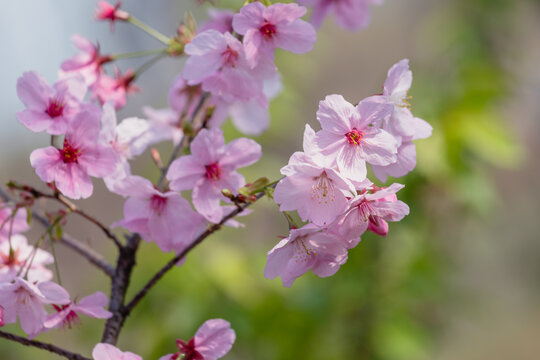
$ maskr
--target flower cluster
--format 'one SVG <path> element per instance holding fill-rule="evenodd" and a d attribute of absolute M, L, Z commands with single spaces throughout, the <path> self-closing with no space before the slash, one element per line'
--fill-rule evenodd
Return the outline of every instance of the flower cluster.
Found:
<path fill-rule="evenodd" d="M 416 166 L 416 155 L 413 140 L 431 136 L 431 126 L 423 120 L 412 116 L 406 96 L 412 81 L 412 75 L 406 59 L 397 63 L 389 70 L 382 94 L 364 99 L 354 106 L 339 95 L 330 95 L 320 102 L 317 117 L 322 129 L 316 132 L 307 124 L 304 134 L 303 152 L 297 152 L 292 155 L 287 166 L 280 170 L 285 177 L 276 185 L 274 198 L 281 211 L 297 211 L 300 218 L 309 223 L 301 228 L 293 228 L 289 236 L 276 245 L 268 254 L 265 276 L 270 279 L 280 276 L 285 286 L 290 286 L 295 279 L 311 269 L 313 273 L 321 277 L 332 276 L 347 259 L 347 251 L 358 244 L 361 236 L 367 229 L 385 237 L 388 231 L 388 221 L 399 221 L 410 212 L 408 206 L 397 199 L 396 194 L 404 185 L 394 184 L 387 187 L 377 187 L 367 177 L 367 164 L 371 165 L 376 177 L 385 182 L 388 175 L 395 177 L 404 176 Z"/>
<path fill-rule="evenodd" d="M 282 90 L 281 78 L 273 59 L 277 48 L 301 55 L 314 49 L 316 30 L 326 15 L 333 12 L 338 23 L 349 30 L 365 27 L 369 18 L 369 5 L 382 0 L 300 0 L 301 4 L 312 5 L 312 25 L 302 19 L 308 10 L 294 2 L 273 4 L 269 1 L 248 1 L 238 12 L 211 9 L 210 19 L 198 28 L 189 18 L 179 26 L 175 37 L 167 37 L 121 9 L 120 0 L 115 5 L 99 0 L 95 18 L 100 21 L 129 23 L 147 32 L 163 45 L 160 49 L 124 54 L 101 54 L 99 46 L 79 35 L 72 36 L 79 53 L 61 64 L 57 81 L 51 85 L 37 72 L 26 72 L 17 81 L 17 93 L 25 108 L 16 114 L 19 122 L 33 132 L 46 132 L 52 145 L 32 151 L 29 163 L 49 189 L 47 193 L 11 181 L 7 186 L 21 198 L 17 201 L 2 193 L 7 202 L 0 203 L 0 327 L 17 321 L 29 338 L 54 328 L 71 328 L 80 322 L 80 315 L 107 320 L 103 342 L 93 347 L 93 360 L 141 360 L 141 356 L 113 347 L 123 323 L 135 305 L 168 270 L 183 263 L 189 250 L 222 226 L 242 226 L 234 217 L 248 214 L 247 206 L 271 191 L 282 211 L 297 211 L 305 226 L 291 226 L 290 235 L 269 251 L 265 277 L 281 277 L 285 287 L 309 270 L 321 277 L 333 275 L 347 259 L 348 251 L 356 246 L 367 229 L 385 237 L 389 221 L 400 221 L 410 209 L 395 196 L 404 185 L 377 186 L 367 179 L 368 163 L 378 180 L 405 175 L 416 166 L 414 141 L 431 135 L 431 126 L 412 115 L 406 96 L 413 77 L 404 59 L 390 69 L 382 94 L 367 98 L 354 106 L 339 95 L 331 95 L 321 102 L 317 116 L 322 128 L 317 132 L 305 125 L 303 152 L 295 152 L 281 172 L 286 177 L 271 184 L 265 177 L 249 183 L 238 170 L 256 163 L 262 156 L 262 146 L 245 136 L 226 142 L 221 126 L 228 117 L 242 134 L 259 135 L 269 127 L 268 103 Z M 185 66 L 168 91 L 168 108 L 156 109 L 146 105 L 142 110 L 145 118 L 131 117 L 118 121 L 116 111 L 127 103 L 127 94 L 138 91 L 134 81 L 154 63 L 164 57 L 186 56 Z M 55 262 L 54 243 L 67 243 L 112 279 L 110 302 L 107 295 L 99 291 L 79 300 L 70 296 L 48 267 Z M 206 321 L 189 341 L 176 340 L 176 350 L 159 360 L 216 360 L 230 351 L 236 335 L 226 320 L 213 319 Z M 140 239 L 156 244 L 162 251 L 176 254 L 129 302 L 126 294 Z M 109 191 L 124 198 L 123 217 L 108 227 L 70 201 L 89 198 L 94 190 L 91 177 L 102 178 Z M 96 251 L 64 234 L 62 227 L 73 212 L 99 227 L 119 250 L 115 268 Z M 149 150 L 161 176 L 154 182 L 132 172 L 132 161 Z M 155 55 L 135 71 L 114 69 L 114 76 L 108 75 L 104 65 L 126 58 Z M 47 229 L 34 245 L 24 235 L 35 212 Z M 53 213 L 29 209 L 39 197 L 56 201 L 63 208 Z M 175 147 L 169 160 L 165 165 L 155 144 L 167 141 Z M 131 231 L 123 243 L 113 230 L 118 226 Z M 46 239 L 50 240 L 50 253 L 43 248 Z"/>

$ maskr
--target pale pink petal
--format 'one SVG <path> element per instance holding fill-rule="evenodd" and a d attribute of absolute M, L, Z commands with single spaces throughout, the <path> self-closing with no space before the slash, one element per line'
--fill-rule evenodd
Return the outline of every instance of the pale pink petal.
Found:
<path fill-rule="evenodd" d="M 262 24 L 263 15 L 266 8 L 264 5 L 258 2 L 254 2 L 243 7 L 238 14 L 234 15 L 233 20 L 233 27 L 236 32 L 240 34 L 245 35 L 247 31 L 251 29 L 260 27 Z"/>
<path fill-rule="evenodd" d="M 364 137 L 362 144 L 362 149 L 366 162 L 371 163 L 369 164 L 384 166 L 396 162 L 397 158 L 397 143 L 394 137 L 384 130 L 378 130 L 378 131 L 368 134 Z"/>
<path fill-rule="evenodd" d="M 111 317 L 112 313 L 103 308 L 108 305 L 108 297 L 102 292 L 97 292 L 83 298 L 76 304 L 75 309 L 78 312 L 87 316 L 100 319 L 106 319 Z"/>
<path fill-rule="evenodd" d="M 361 150 L 358 146 L 349 145 L 341 148 L 338 154 L 336 161 L 340 171 L 343 176 L 352 180 L 357 181 L 361 181 L 365 179 L 367 175 L 366 161 L 365 161 L 363 152 Z"/>
<path fill-rule="evenodd" d="M 89 175 L 96 177 L 103 177 L 112 174 L 116 168 L 119 158 L 116 152 L 111 147 L 98 144 L 94 144 L 93 148 L 84 149 L 78 159 L 79 164 L 84 167 L 84 168 Z"/>
<path fill-rule="evenodd" d="M 235 332 L 230 327 L 230 323 L 221 319 L 212 319 L 206 321 L 197 331 L 194 337 L 195 349 L 203 356 L 204 360 L 215 360 L 222 357 L 229 352 L 236 337 Z"/>
<path fill-rule="evenodd" d="M 405 97 L 407 92 L 410 88 L 412 83 L 412 73 L 409 69 L 409 59 L 403 59 L 391 67 L 388 72 L 387 78 L 384 84 L 384 94 L 392 97 L 401 99 Z"/>
<path fill-rule="evenodd" d="M 37 286 L 39 290 L 43 295 L 45 297 L 41 301 L 45 303 L 62 305 L 70 303 L 70 297 L 68 292 L 61 286 L 53 282 L 50 281 L 46 282 L 38 283 Z"/>
<path fill-rule="evenodd" d="M 36 174 L 40 177 L 42 181 L 47 182 L 51 182 L 55 180 L 56 170 L 55 171 L 56 166 L 60 164 L 62 160 L 59 150 L 54 147 L 50 146 L 42 149 L 37 149 L 32 152 L 30 156 L 30 160 L 31 166 L 35 168 Z"/>
<path fill-rule="evenodd" d="M 26 334 L 30 336 L 34 336 L 38 334 L 43 328 L 43 324 L 46 318 L 47 313 L 42 303 L 36 298 L 30 298 L 23 304 L 17 304 L 20 325 L 22 329 Z"/>
<path fill-rule="evenodd" d="M 291 23 L 279 27 L 279 29 L 275 41 L 276 46 L 293 53 L 300 54 L 313 50 L 314 43 L 316 42 L 316 32 L 312 25 L 302 20 L 297 20 Z"/>
<path fill-rule="evenodd" d="M 221 190 L 216 185 L 205 179 L 201 179 L 194 187 L 192 196 L 195 209 L 209 221 L 217 224 L 223 218 L 223 212 L 220 204 Z"/>
<path fill-rule="evenodd" d="M 19 121 L 30 130 L 36 132 L 40 132 L 45 130 L 49 128 L 53 122 L 58 119 L 53 119 L 46 113 L 42 110 L 27 109 L 16 113 L 16 115 Z"/>
<path fill-rule="evenodd" d="M 279 276 L 288 263 L 292 258 L 294 254 L 294 246 L 288 246 L 289 242 L 288 238 L 282 240 L 272 249 L 268 252 L 266 265 L 264 271 L 264 276 L 268 279 L 273 279 Z"/>
<path fill-rule="evenodd" d="M 379 127 L 381 123 L 392 115 L 394 108 L 392 104 L 384 102 L 375 101 L 371 101 L 372 98 L 367 98 L 359 103 L 356 108 L 360 116 L 360 120 L 356 123 L 355 122 L 353 126 L 359 129 L 364 129 L 371 125 L 375 127 Z"/>
<path fill-rule="evenodd" d="M 258 161 L 262 155 L 261 146 L 253 140 L 245 138 L 238 138 L 225 145 L 225 151 L 222 158 L 219 162 L 219 164 L 223 169 L 230 170 L 234 170 L 239 168 L 248 166 Z"/>
<path fill-rule="evenodd" d="M 256 101 L 252 100 L 248 102 L 234 102 L 229 109 L 229 113 L 235 128 L 244 134 L 258 136 L 268 129 L 270 120 L 268 110 L 261 106 Z"/>
<path fill-rule="evenodd" d="M 44 111 L 45 110 L 49 99 L 53 92 L 52 88 L 47 83 L 45 79 L 34 71 L 30 72 L 25 72 L 17 81 L 17 93 L 19 98 L 23 103 L 26 106 L 31 109 L 40 110 Z"/>
<path fill-rule="evenodd" d="M 167 174 L 167 179 L 171 180 L 170 187 L 171 189 L 176 191 L 191 190 L 195 185 L 205 174 L 205 168 L 198 159 L 194 158 L 194 156 L 186 155 L 188 156 L 183 156 L 175 160 L 171 165 Z"/>
<path fill-rule="evenodd" d="M 404 176 L 415 168 L 416 164 L 416 154 L 415 145 L 411 142 L 405 142 L 398 148 L 397 159 L 395 163 L 390 164 L 386 166 L 372 166 L 374 174 L 377 178 L 383 182 L 386 182 L 387 176 L 398 177 Z"/>
<path fill-rule="evenodd" d="M 220 129 L 212 128 L 214 129 L 202 129 L 194 139 L 191 145 L 191 149 L 192 155 L 196 157 L 201 162 L 208 165 L 217 162 L 222 156 L 225 143 L 223 133 Z"/>
<path fill-rule="evenodd" d="M 343 136 L 351 130 L 352 130 L 354 124 L 358 123 L 360 116 L 354 106 L 348 102 L 340 95 L 328 95 L 324 100 L 319 102 L 319 108 L 317 112 L 317 118 L 320 123 L 323 130 L 337 135 Z"/>
<path fill-rule="evenodd" d="M 103 343 L 99 343 L 93 348 L 92 354 L 93 360 L 142 360 L 142 357 L 130 352 L 123 352 L 114 346 L 109 344 Z"/>

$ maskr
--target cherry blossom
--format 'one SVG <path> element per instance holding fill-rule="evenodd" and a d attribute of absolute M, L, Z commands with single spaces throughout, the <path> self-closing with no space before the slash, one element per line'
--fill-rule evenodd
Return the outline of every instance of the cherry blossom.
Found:
<path fill-rule="evenodd" d="M 367 229 L 385 237 L 388 232 L 388 226 L 387 221 L 393 222 L 402 220 L 409 212 L 409 208 L 404 202 L 397 200 L 395 193 L 404 187 L 404 185 L 398 184 L 393 184 L 386 188 L 375 188 L 368 189 L 353 199 L 349 208 L 344 214 L 337 219 L 334 225 L 330 226 L 331 230 L 340 234 L 346 239 L 357 240 Z"/>
<path fill-rule="evenodd" d="M 281 173 L 287 176 L 277 184 L 274 194 L 274 199 L 280 206 L 281 211 L 297 210 L 303 221 L 308 220 L 320 226 L 330 223 L 348 208 L 348 198 L 354 196 L 355 190 L 353 184 L 333 169 L 327 158 L 316 157 L 317 149 L 314 143 L 315 133 L 310 126 L 306 125 L 304 136 L 304 152 L 297 152 L 292 155 L 287 166 L 281 169 Z"/>
<path fill-rule="evenodd" d="M 210 19 L 200 24 L 198 30 L 199 32 L 203 32 L 212 29 L 224 33 L 228 32 L 233 33 L 234 31 L 232 25 L 233 21 L 234 12 L 230 10 L 212 8 L 208 8 L 208 14 Z"/>
<path fill-rule="evenodd" d="M 383 94 L 367 98 L 371 101 L 377 101 L 394 105 L 394 110 L 391 116 L 387 118 L 383 121 L 382 128 L 393 135 L 397 140 L 399 145 L 396 162 L 384 166 L 376 165 L 373 166 L 374 173 L 381 181 L 385 181 L 388 175 L 395 177 L 403 176 L 414 169 L 416 165 L 416 152 L 413 140 L 422 139 L 431 136 L 432 128 L 427 122 L 419 118 L 413 116 L 411 112 L 407 94 L 411 86 L 412 80 L 412 73 L 409 68 L 409 63 L 408 59 L 403 59 L 391 67 L 383 88 Z"/>
<path fill-rule="evenodd" d="M 100 54 L 99 45 L 95 45 L 88 39 L 78 34 L 74 34 L 71 39 L 75 45 L 81 52 L 73 57 L 64 61 L 61 65 L 59 74 L 61 78 L 73 76 L 73 74 L 79 74 L 84 78 L 86 86 L 90 87 L 95 83 L 102 72 L 102 65 L 113 60 L 110 56 Z"/>
<path fill-rule="evenodd" d="M 0 243 L 11 234 L 13 235 L 21 233 L 27 231 L 29 227 L 27 220 L 27 210 L 24 208 L 20 208 L 16 210 L 15 214 L 13 214 L 14 209 L 6 203 L 0 201 Z"/>
<path fill-rule="evenodd" d="M 41 249 L 28 245 L 26 237 L 19 235 L 13 235 L 10 240 L 0 241 L 0 282 L 9 282 L 15 279 L 22 268 L 27 275 L 29 282 L 39 282 L 48 281 L 53 278 L 53 273 L 44 266 L 52 264 L 54 260 L 51 254 Z"/>
<path fill-rule="evenodd" d="M 215 360 L 220 358 L 227 354 L 231 349 L 236 337 L 234 330 L 230 328 L 230 323 L 222 319 L 210 319 L 205 322 L 197 331 L 194 337 L 190 339 L 187 343 L 179 338 L 176 343 L 179 351 L 173 354 L 169 354 L 162 357 L 158 360 Z"/>
<path fill-rule="evenodd" d="M 43 282 L 35 284 L 17 277 L 13 283 L 0 283 L 0 306 L 4 308 L 4 319 L 5 323 L 15 323 L 18 316 L 23 331 L 31 337 L 36 335 L 42 331 L 47 314 L 43 304 L 55 304 L 64 305 L 70 302 L 69 295 L 66 290 L 56 283 L 50 282 Z"/>
<path fill-rule="evenodd" d="M 340 173 L 345 177 L 357 181 L 363 181 L 367 176 L 366 162 L 375 165 L 387 165 L 396 161 L 397 143 L 393 136 L 379 127 L 384 118 L 391 115 L 394 106 L 388 104 L 365 100 L 360 102 L 356 108 L 345 100 L 341 95 L 328 95 L 325 100 L 320 102 L 317 117 L 323 129 L 318 132 L 316 141 L 321 150 L 321 154 L 335 160 Z"/>
<path fill-rule="evenodd" d="M 180 191 L 193 189 L 193 203 L 197 211 L 210 221 L 216 223 L 222 219 L 223 211 L 219 204 L 220 199 L 227 200 L 220 192 L 226 188 L 234 193 L 245 184 L 244 176 L 235 171 L 239 168 L 248 166 L 258 161 L 261 155 L 261 146 L 254 141 L 246 138 L 239 138 L 226 145 L 221 129 L 214 128 L 209 130 L 203 128 L 191 143 L 191 155 L 183 156 L 173 162 L 167 174 L 167 179 L 171 180 L 170 189 Z"/>
<path fill-rule="evenodd" d="M 204 229 L 206 222 L 202 216 L 193 211 L 189 203 L 177 193 L 172 191 L 162 192 L 154 188 L 150 180 L 137 176 L 131 176 L 123 181 L 124 188 L 121 192 L 130 196 L 124 204 L 124 219 L 114 224 L 116 226 L 122 226 L 129 230 L 140 234 L 146 241 L 155 241 L 162 251 L 166 252 L 183 248 L 188 244 Z"/>
<path fill-rule="evenodd" d="M 142 360 L 142 357 L 136 354 L 129 352 L 123 352 L 114 346 L 109 344 L 103 343 L 99 343 L 95 345 L 92 354 L 93 360 Z"/>
<path fill-rule="evenodd" d="M 333 13 L 335 19 L 338 25 L 344 29 L 354 31 L 367 27 L 370 19 L 370 12 L 369 5 L 382 3 L 382 0 L 299 0 L 300 4 L 313 7 L 311 17 L 311 21 L 315 27 L 320 27 L 322 23 L 328 14 Z"/>
<path fill-rule="evenodd" d="M 80 300 L 81 301 L 74 300 L 67 304 L 61 305 L 52 304 L 57 312 L 53 314 L 48 315 L 44 323 L 44 327 L 49 329 L 57 327 L 66 327 L 70 328 L 80 322 L 79 315 L 80 314 L 99 319 L 106 319 L 111 317 L 112 313 L 103 308 L 108 304 L 108 297 L 102 292 L 97 292 L 93 294 L 85 297 Z"/>
<path fill-rule="evenodd" d="M 103 107 L 103 113 L 101 121 L 101 129 L 99 137 L 100 142 L 113 148 L 116 152 L 119 159 L 115 171 L 104 178 L 104 181 L 108 189 L 113 192 L 118 192 L 119 184 L 125 177 L 131 175 L 130 167 L 128 161 L 143 153 L 151 142 L 150 125 L 146 120 L 133 117 L 125 119 L 118 125 L 115 109 L 112 102 L 107 102 Z"/>
<path fill-rule="evenodd" d="M 114 28 L 114 24 L 116 20 L 124 21 L 128 20 L 130 14 L 120 9 L 121 1 L 117 1 L 116 5 L 113 5 L 106 1 L 99 1 L 98 4 L 95 15 L 96 20 L 111 21 L 111 32 Z"/>
<path fill-rule="evenodd" d="M 71 120 L 78 112 L 86 92 L 86 87 L 83 78 L 79 76 L 75 76 L 60 80 L 50 87 L 45 79 L 35 72 L 26 72 L 17 80 L 17 93 L 19 98 L 25 105 L 27 109 L 17 113 L 17 117 L 22 124 L 32 131 L 37 132 L 45 131 L 52 135 L 57 135 L 65 133 Z"/>
<path fill-rule="evenodd" d="M 309 52 L 313 49 L 313 45 L 316 40 L 316 33 L 313 27 L 308 23 L 299 18 L 306 14 L 306 9 L 294 3 L 286 4 L 277 3 L 267 7 L 259 2 L 254 2 L 244 6 L 238 14 L 234 15 L 233 22 L 233 27 L 236 32 L 244 36 L 244 43 L 247 58 L 251 65 L 254 66 L 259 63 L 261 59 L 268 58 L 273 59 L 273 53 L 276 47 L 298 54 Z"/>
<path fill-rule="evenodd" d="M 189 85 L 195 85 L 201 83 L 203 89 L 229 102 L 235 100 L 247 101 L 253 98 L 259 99 L 264 102 L 264 96 L 262 92 L 262 82 L 255 75 L 247 63 L 242 43 L 229 33 L 223 34 L 215 30 L 208 30 L 197 35 L 185 48 L 185 53 L 189 56 L 183 71 L 183 77 L 187 80 Z"/>
<path fill-rule="evenodd" d="M 123 75 L 118 68 L 115 68 L 115 76 L 113 77 L 103 74 L 99 77 L 91 89 L 93 98 L 97 98 L 102 105 L 109 100 L 113 100 L 115 108 L 118 109 L 124 107 L 127 101 L 127 95 L 141 91 L 138 87 L 133 84 L 136 74 L 131 70 L 127 70 Z"/>
<path fill-rule="evenodd" d="M 34 150 L 30 156 L 31 165 L 35 168 L 37 175 L 44 181 L 48 183 L 54 181 L 58 190 L 68 197 L 74 199 L 87 198 L 93 193 L 93 186 L 89 176 L 104 177 L 112 173 L 116 168 L 118 156 L 111 147 L 98 143 L 100 124 L 101 111 L 89 108 L 77 114 L 67 132 L 61 149 L 51 146 L 46 148 Z"/>
<path fill-rule="evenodd" d="M 290 287 L 296 278 L 310 270 L 316 275 L 320 277 L 328 277 L 334 275 L 346 261 L 348 256 L 347 249 L 347 243 L 335 233 L 321 231 L 318 227 L 309 224 L 299 229 L 291 229 L 289 237 L 282 240 L 271 250 L 268 253 L 266 266 L 264 272 L 264 276 L 269 279 L 273 279 L 279 275 L 285 287 Z"/>

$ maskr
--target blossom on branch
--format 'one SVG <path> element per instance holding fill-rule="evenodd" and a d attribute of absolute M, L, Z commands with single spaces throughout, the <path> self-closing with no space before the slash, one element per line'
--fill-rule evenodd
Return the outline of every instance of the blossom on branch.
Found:
<path fill-rule="evenodd" d="M 161 357 L 159 360 L 215 360 L 220 358 L 227 354 L 231 349 L 236 337 L 234 330 L 230 328 L 230 323 L 222 319 L 210 319 L 205 322 L 197 331 L 195 335 L 187 343 L 181 339 L 176 340 L 178 352 Z"/>
<path fill-rule="evenodd" d="M 54 182 L 59 191 L 66 196 L 73 199 L 89 198 L 93 191 L 93 186 L 89 176 L 104 177 L 110 174 L 115 170 L 118 160 L 118 156 L 112 147 L 98 143 L 100 124 L 101 110 L 93 108 L 86 108 L 76 116 L 67 131 L 63 143 L 63 147 L 59 149 L 53 146 L 35 150 L 30 154 L 30 161 L 38 176 L 47 183 Z"/>
<path fill-rule="evenodd" d="M 114 346 L 109 344 L 103 343 L 99 343 L 93 348 L 92 354 L 93 360 L 142 360 L 142 357 L 136 354 L 129 352 L 123 352 Z"/>

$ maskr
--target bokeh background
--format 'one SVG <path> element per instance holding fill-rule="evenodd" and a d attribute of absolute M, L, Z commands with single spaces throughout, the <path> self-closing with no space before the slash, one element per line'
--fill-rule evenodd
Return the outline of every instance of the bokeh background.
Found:
<path fill-rule="evenodd" d="M 331 360 L 351 359 L 384 360 L 461 359 L 465 360 L 540 359 L 540 249 L 538 220 L 540 212 L 540 172 L 538 166 L 540 127 L 540 2 L 531 0 L 389 0 L 374 9 L 369 28 L 353 34 L 337 28 L 331 20 L 323 25 L 313 52 L 302 56 L 280 52 L 276 59 L 284 80 L 284 92 L 271 104 L 272 128 L 257 140 L 263 145 L 264 159 L 243 172 L 251 180 L 263 175 L 275 180 L 292 152 L 300 149 L 305 122 L 318 129 L 315 117 L 318 101 L 333 93 L 343 94 L 352 103 L 380 91 L 389 67 L 402 58 L 409 58 L 414 77 L 411 93 L 413 112 L 433 125 L 433 137 L 417 142 L 418 164 L 414 172 L 398 181 L 407 185 L 399 196 L 410 205 L 411 213 L 403 222 L 392 224 L 386 239 L 367 233 L 335 276 L 323 280 L 309 273 L 297 280 L 290 289 L 283 288 L 279 279 L 270 282 L 263 277 L 266 254 L 287 231 L 287 223 L 272 202 L 265 199 L 253 206 L 254 213 L 242 219 L 247 226 L 242 229 L 225 229 L 207 240 L 189 256 L 185 265 L 169 273 L 127 320 L 118 346 L 152 359 L 175 350 L 175 338 L 189 339 L 205 319 L 219 317 L 230 320 L 238 338 L 227 359 L 288 360 L 302 359 Z M 107 24 L 93 22 L 95 1 L 50 0 L 5 2 L 0 13 L 1 79 L 0 181 L 14 180 L 42 187 L 28 160 L 31 150 L 48 145 L 49 137 L 27 131 L 14 117 L 23 107 L 15 93 L 16 79 L 26 70 L 36 70 L 53 83 L 60 62 L 76 53 L 69 39 L 74 32 L 100 42 L 103 51 L 116 53 L 157 48 L 160 44 L 127 24 L 118 24 L 113 34 Z M 141 106 L 165 107 L 168 88 L 182 67 L 182 59 L 167 59 L 143 75 L 138 83 L 144 91 L 132 97 L 118 117 L 142 116 Z M 172 35 L 188 9 L 201 21 L 207 11 L 193 0 L 125 1 L 124 8 L 164 33 Z M 109 291 L 108 279 L 68 250 L 58 248 L 63 285 L 79 298 L 97 290 Z M 103 321 L 83 318 L 83 325 L 72 330 L 44 334 L 39 338 L 88 355 L 101 336 Z M 122 218 L 122 199 L 107 192 L 101 182 L 95 181 L 97 191 L 93 197 L 78 204 L 108 224 Z M 130 295 L 171 256 L 145 242 L 139 252 Z M 114 250 L 95 228 L 73 217 L 65 230 L 115 259 Z M 0 339 L 0 359 L 54 359 L 58 357 Z M 159 175 L 147 152 L 134 165 L 135 171 L 154 180 Z M 37 224 L 27 237 L 33 242 L 43 231 Z M 243 1 L 216 1 L 219 6 L 239 7 Z M 136 67 L 143 60 L 123 60 L 121 68 Z M 230 124 L 225 125 L 227 139 L 239 136 Z M 172 147 L 165 145 L 158 147 L 166 159 Z M 17 325 L 9 325 L 6 330 L 21 333 Z"/>

